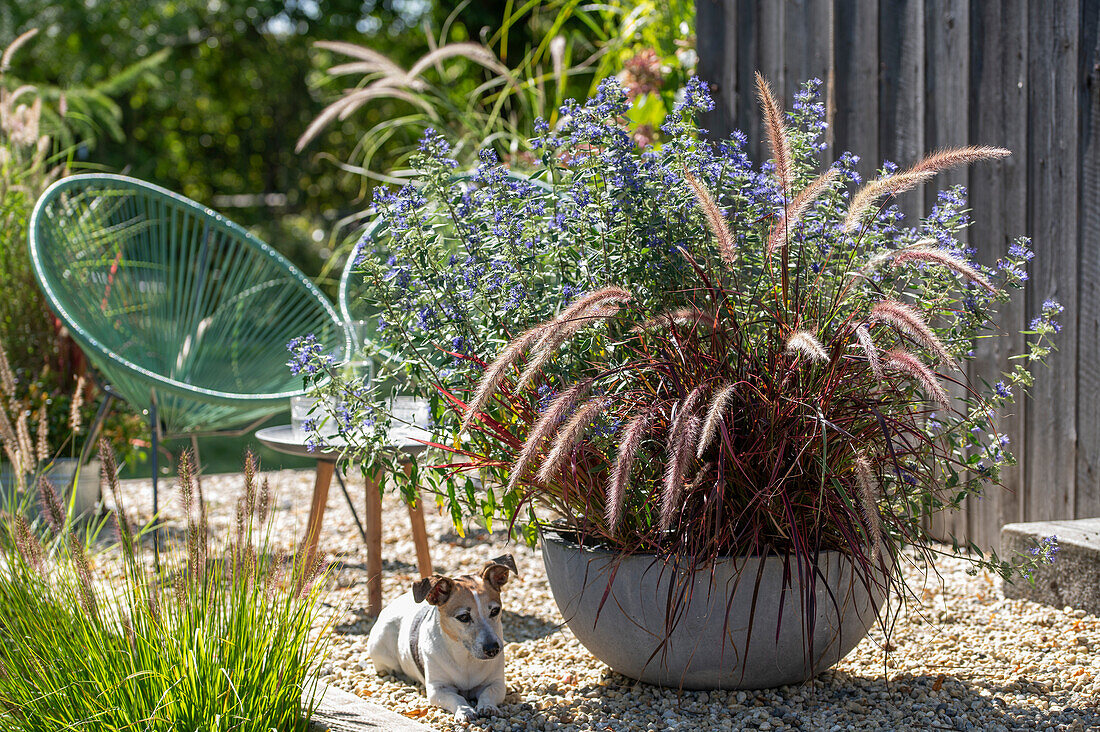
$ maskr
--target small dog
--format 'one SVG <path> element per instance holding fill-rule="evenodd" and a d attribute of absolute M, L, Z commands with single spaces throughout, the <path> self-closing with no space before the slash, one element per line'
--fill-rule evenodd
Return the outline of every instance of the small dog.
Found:
<path fill-rule="evenodd" d="M 453 713 L 459 722 L 469 722 L 481 715 L 494 715 L 506 694 L 500 591 L 512 573 L 518 575 L 513 556 L 506 555 L 486 563 L 477 576 L 465 575 L 453 578 L 436 575 L 416 581 L 412 589 L 385 607 L 369 635 L 368 650 L 378 674 L 397 671 L 425 685 L 428 701 Z"/>

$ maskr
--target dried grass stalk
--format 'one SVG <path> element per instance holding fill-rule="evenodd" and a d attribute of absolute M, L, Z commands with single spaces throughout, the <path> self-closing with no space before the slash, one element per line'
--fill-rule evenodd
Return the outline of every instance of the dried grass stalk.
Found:
<path fill-rule="evenodd" d="M 935 173 L 952 168 L 971 164 L 985 160 L 1003 158 L 1011 155 L 1011 151 L 1004 148 L 989 146 L 967 146 L 963 147 L 947 148 L 929 154 L 909 169 L 913 172 L 929 171 Z"/>
<path fill-rule="evenodd" d="M 996 288 L 979 272 L 972 266 L 961 258 L 939 249 L 923 248 L 913 248 L 898 251 L 891 257 L 893 266 L 897 268 L 909 263 L 929 263 L 942 265 L 963 276 L 983 288 L 991 294 L 996 294 Z"/>
<path fill-rule="evenodd" d="M 84 393 L 86 382 L 85 376 L 80 376 L 77 381 L 71 400 L 70 407 L 69 424 L 74 433 L 80 433 L 82 426 L 82 415 L 81 410 L 84 403 Z"/>
<path fill-rule="evenodd" d="M 46 405 L 42 403 L 37 415 L 36 443 L 35 448 L 37 458 L 41 463 L 49 459 L 48 426 L 48 413 Z"/>
<path fill-rule="evenodd" d="M 866 184 L 858 190 L 851 200 L 848 213 L 845 218 L 842 229 L 847 232 L 855 231 L 860 225 L 863 217 L 871 208 L 878 199 L 887 195 L 897 195 L 913 188 L 931 179 L 936 175 L 936 171 L 925 171 L 917 172 L 907 171 L 881 177 Z"/>
<path fill-rule="evenodd" d="M 651 433 L 655 412 L 650 411 L 636 417 L 626 426 L 618 448 L 616 458 L 607 487 L 607 497 L 606 516 L 609 525 L 614 532 L 621 520 L 626 488 L 629 483 L 633 467 L 645 438 Z"/>
<path fill-rule="evenodd" d="M 784 218 L 776 222 L 770 231 L 767 246 L 767 251 L 769 255 L 773 253 L 785 243 L 788 233 L 797 226 L 810 206 L 822 193 L 826 191 L 839 174 L 839 169 L 831 168 L 818 176 L 798 194 L 795 198 L 786 208 Z"/>
<path fill-rule="evenodd" d="M 619 312 L 619 306 L 614 304 L 600 303 L 567 319 L 556 320 L 536 345 L 534 354 L 517 380 L 517 389 L 521 390 L 525 388 L 534 376 L 555 354 L 558 348 L 584 327 L 596 321 L 605 320 L 614 316 Z"/>
<path fill-rule="evenodd" d="M 92 581 L 93 577 L 89 560 L 84 545 L 76 534 L 72 533 L 68 536 L 72 562 L 77 574 L 78 582 L 77 587 L 81 604 L 87 616 L 93 619 L 98 618 L 98 607 Z"/>
<path fill-rule="evenodd" d="M 735 393 L 735 385 L 730 383 L 715 393 L 711 400 L 696 451 L 696 457 L 701 459 L 705 450 L 709 448 L 717 433 L 717 429 L 720 422 L 724 417 L 726 411 Z"/>
<path fill-rule="evenodd" d="M 902 373 L 918 382 L 924 389 L 927 394 L 945 410 L 950 409 L 950 401 L 947 393 L 939 382 L 935 374 L 930 368 L 911 353 L 907 351 L 895 349 L 886 352 L 884 361 L 887 366 Z"/>
<path fill-rule="evenodd" d="M 667 441 L 667 461 L 663 484 L 661 512 L 661 527 L 663 531 L 668 528 L 677 505 L 684 478 L 693 457 L 701 423 L 695 413 L 706 389 L 706 384 L 699 384 L 676 407 L 676 412 L 669 430 Z"/>
<path fill-rule="evenodd" d="M 910 306 L 895 300 L 890 299 L 879 302 L 871 309 L 870 316 L 871 321 L 886 323 L 893 326 L 915 339 L 950 365 L 957 368 L 957 364 L 944 345 L 931 329 L 917 310 Z"/>
<path fill-rule="evenodd" d="M 929 180 L 940 172 L 961 165 L 967 165 L 983 160 L 1001 158 L 1011 154 L 1007 149 L 985 146 L 972 146 L 947 149 L 932 153 L 905 171 L 881 177 L 863 186 L 852 199 L 843 227 L 845 231 L 853 231 L 857 229 L 863 217 L 878 198 L 887 195 L 898 195 L 915 187 Z"/>
<path fill-rule="evenodd" d="M 56 534 L 64 530 L 66 522 L 66 515 L 54 487 L 44 475 L 40 475 L 38 479 L 39 502 L 44 516 L 49 526 Z"/>
<path fill-rule="evenodd" d="M 36 453 L 30 435 L 26 411 L 20 413 L 16 422 L 19 450 L 22 455 L 24 472 L 29 473 L 34 471 L 34 461 Z"/>
<path fill-rule="evenodd" d="M 681 307 L 657 315 L 632 327 L 631 332 L 641 332 L 659 328 L 670 329 L 675 325 L 688 326 L 694 326 L 705 321 L 714 321 L 714 312 L 709 310 L 702 310 L 696 307 Z"/>
<path fill-rule="evenodd" d="M 669 446 L 669 456 L 664 478 L 664 489 L 662 495 L 660 525 L 661 531 L 668 530 L 679 505 L 680 495 L 686 473 L 693 457 L 694 448 L 700 427 L 700 419 L 692 413 L 679 420 L 680 426 Z"/>
<path fill-rule="evenodd" d="M 529 351 L 534 351 L 536 355 L 521 374 L 518 383 L 520 389 L 540 367 L 553 355 L 553 351 L 585 325 L 596 319 L 605 319 L 617 312 L 617 304 L 631 300 L 631 294 L 620 287 L 609 286 L 588 294 L 578 299 L 552 320 L 535 326 L 511 341 L 496 359 L 487 367 L 469 404 L 459 432 L 467 431 L 476 417 L 483 409 L 503 381 L 508 369 Z"/>
<path fill-rule="evenodd" d="M 784 192 L 790 191 L 793 181 L 792 156 L 789 138 L 783 119 L 782 108 L 773 94 L 770 86 L 760 73 L 756 72 L 755 77 L 757 94 L 763 114 L 768 140 L 775 166 L 776 176 Z"/>
<path fill-rule="evenodd" d="M 560 393 L 547 407 L 532 428 L 527 440 L 510 472 L 508 491 L 514 489 L 523 478 L 541 447 L 544 440 L 550 436 L 575 405 L 586 395 L 592 384 L 592 379 L 587 379 L 572 386 Z"/>
<path fill-rule="evenodd" d="M 855 328 L 855 333 L 857 340 L 867 359 L 870 367 L 877 380 L 882 381 L 884 377 L 877 347 L 874 342 L 867 327 L 861 324 Z"/>
<path fill-rule="evenodd" d="M 571 418 L 558 433 L 554 440 L 547 457 L 543 463 L 538 474 L 538 479 L 545 483 L 550 482 L 564 462 L 567 457 L 583 438 L 593 421 L 608 404 L 608 399 L 604 397 L 598 397 L 589 401 L 576 410 Z"/>
<path fill-rule="evenodd" d="M 4 396 L 10 399 L 14 399 L 16 386 L 14 376 L 5 349 L 0 344 L 0 389 L 2 389 Z"/>
<path fill-rule="evenodd" d="M 684 175 L 686 181 L 692 189 L 698 203 L 704 213 L 707 224 L 715 239 L 722 261 L 728 266 L 732 266 L 736 261 L 738 253 L 734 239 L 730 231 L 725 217 L 711 194 L 701 182 L 690 173 L 685 170 Z"/>
<path fill-rule="evenodd" d="M 0 58 L 0 74 L 7 72 L 10 68 L 11 60 L 18 49 L 31 40 L 38 32 L 38 28 L 33 28 L 18 36 L 7 47 Z"/>
<path fill-rule="evenodd" d="M 859 496 L 863 517 L 872 542 L 873 556 L 877 557 L 882 546 L 882 536 L 881 515 L 878 508 L 877 499 L 878 491 L 876 490 L 870 463 L 862 454 L 858 454 L 854 461 L 856 480 L 859 490 Z"/>
<path fill-rule="evenodd" d="M 519 360 L 533 344 L 541 338 L 549 324 L 543 323 L 533 327 L 508 343 L 497 358 L 486 369 L 469 404 L 460 428 L 460 433 L 467 431 L 477 416 L 484 408 L 492 394 L 496 392 L 510 367 Z"/>
<path fill-rule="evenodd" d="M 793 333 L 788 339 L 786 345 L 786 351 L 792 354 L 803 355 L 816 362 L 829 362 L 829 357 L 827 351 L 816 335 L 807 330 L 801 330 Z"/>

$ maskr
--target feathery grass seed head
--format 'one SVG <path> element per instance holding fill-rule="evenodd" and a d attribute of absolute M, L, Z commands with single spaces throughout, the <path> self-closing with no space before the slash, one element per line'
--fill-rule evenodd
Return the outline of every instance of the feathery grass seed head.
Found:
<path fill-rule="evenodd" d="M 713 441 L 717 433 L 718 425 L 722 421 L 732 399 L 735 394 L 735 384 L 728 384 L 715 393 L 711 400 L 696 451 L 696 458 L 701 459 L 704 453 Z"/>
<path fill-rule="evenodd" d="M 916 340 L 950 365 L 957 367 L 954 359 L 917 310 L 908 305 L 893 299 L 877 302 L 872 308 L 870 314 L 871 321 L 884 323 L 895 327 Z"/>
<path fill-rule="evenodd" d="M 582 439 L 595 418 L 600 414 L 607 405 L 609 400 L 605 397 L 597 397 L 587 402 L 576 410 L 571 418 L 558 433 L 554 440 L 548 455 L 544 461 L 538 474 L 538 479 L 543 482 L 550 482 L 564 462 L 566 458 Z"/>
<path fill-rule="evenodd" d="M 823 345 L 813 333 L 807 330 L 800 330 L 791 334 L 786 343 L 786 349 L 788 353 L 806 356 L 812 361 L 821 362 L 829 362 L 828 353 Z"/>

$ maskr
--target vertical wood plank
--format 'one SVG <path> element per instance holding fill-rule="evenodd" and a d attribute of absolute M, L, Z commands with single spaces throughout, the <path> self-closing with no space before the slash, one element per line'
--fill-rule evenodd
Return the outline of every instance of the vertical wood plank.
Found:
<path fill-rule="evenodd" d="M 758 0 L 757 6 L 758 22 L 756 28 L 758 69 L 771 84 L 774 91 L 785 108 L 789 108 L 789 98 L 785 96 L 786 82 L 784 64 L 785 13 L 786 3 L 773 0 Z"/>
<path fill-rule="evenodd" d="M 696 0 L 696 30 L 699 76 L 709 85 L 715 104 L 714 110 L 703 115 L 702 124 L 709 132 L 710 139 L 720 139 L 728 136 L 736 128 L 737 90 L 737 37 L 736 4 L 722 0 Z"/>
<path fill-rule="evenodd" d="M 883 0 L 880 4 L 879 29 L 879 50 L 881 65 L 879 147 L 883 157 L 901 166 L 910 165 L 924 154 L 925 89 L 924 78 L 925 43 L 924 0 Z M 907 223 L 915 222 L 923 210 L 920 192 L 901 196 L 896 202 Z"/>
<path fill-rule="evenodd" d="M 866 179 L 879 167 L 881 154 L 878 144 L 879 122 L 879 20 L 876 0 L 843 0 L 836 5 L 834 32 L 835 44 L 835 104 L 834 143 L 836 153 L 850 151 L 861 157 L 856 169 Z"/>
<path fill-rule="evenodd" d="M 784 17 L 784 53 L 783 62 L 785 82 L 783 93 L 788 101 L 800 88 L 802 83 L 811 78 L 826 80 L 832 60 L 832 32 L 834 20 L 834 9 L 833 0 L 785 0 Z"/>
<path fill-rule="evenodd" d="M 834 109 L 835 101 L 830 98 L 832 86 L 829 82 L 833 61 L 834 0 L 786 0 L 784 12 L 784 74 L 786 82 L 784 90 L 785 99 L 788 105 L 805 81 L 814 78 L 822 81 L 821 93 L 827 112 L 827 122 L 832 122 L 827 110 Z M 830 145 L 823 163 L 831 163 L 833 152 Z M 825 141 L 831 142 L 831 126 L 826 132 Z"/>
<path fill-rule="evenodd" d="M 969 96 L 969 23 L 968 0 L 926 0 L 924 9 L 925 45 L 925 135 L 923 149 L 918 152 L 918 157 L 933 149 L 967 144 L 969 129 L 968 105 L 963 103 Z M 968 528 L 968 508 L 965 504 L 959 511 L 941 513 L 933 527 L 938 535 L 957 538 L 962 543 L 973 537 Z M 932 185 L 925 186 L 923 204 L 915 215 L 925 216 L 936 203 L 939 191 L 957 185 L 964 185 L 968 182 L 966 169 L 956 169 L 939 174 Z M 966 409 L 961 401 L 966 395 L 965 387 L 952 385 L 950 391 L 959 409 Z M 964 231 L 960 238 L 965 242 L 967 238 Z"/>
<path fill-rule="evenodd" d="M 1082 7 L 1079 75 L 1082 83 L 1080 104 L 1081 124 L 1080 154 L 1080 197 L 1078 250 L 1080 254 L 1080 299 L 1078 315 L 1079 339 L 1077 394 L 1078 443 L 1074 516 L 1079 518 L 1100 516 L 1100 0 L 1084 0 Z"/>
<path fill-rule="evenodd" d="M 762 140 L 762 128 L 757 110 L 754 76 L 756 69 L 765 72 L 760 66 L 758 35 L 756 29 L 762 21 L 759 13 L 757 0 L 736 0 L 736 40 L 735 47 L 736 103 L 735 127 L 747 135 L 748 141 L 747 150 L 752 160 L 759 162 L 761 158 L 760 151 L 767 149 Z"/>
<path fill-rule="evenodd" d="M 1052 355 L 1049 369 L 1040 369 L 1026 415 L 1028 429 L 1025 474 L 1029 488 L 1025 503 L 1025 519 L 1030 521 L 1066 518 L 1073 516 L 1077 447 L 1076 396 L 1078 287 L 1077 220 L 1079 166 L 1078 127 L 1078 60 L 1080 0 L 1054 0 L 1051 4 L 1034 2 L 1029 5 L 1028 81 L 1029 113 L 1028 180 L 1028 227 L 1037 251 L 1027 303 L 1029 315 L 1038 313 L 1045 298 L 1057 298 L 1067 310 L 1060 318 L 1064 329 L 1057 335 L 1058 353 Z"/>
<path fill-rule="evenodd" d="M 977 1 L 970 4 L 971 55 L 970 60 L 971 144 L 1002 146 L 1012 151 L 1012 157 L 996 163 L 980 164 L 970 170 L 970 198 L 972 209 L 971 243 L 977 248 L 977 261 L 990 266 L 1006 254 L 1013 240 L 1027 232 L 1027 59 L 1028 25 L 1027 0 L 1007 0 L 997 4 Z M 1001 525 L 1022 520 L 1022 497 L 1027 490 L 1021 462 L 1002 471 L 1003 488 L 990 487 L 982 498 L 970 500 L 969 519 L 972 538 L 980 547 L 998 549 Z M 1012 366 L 1008 356 L 1025 352 L 1024 337 L 1018 333 L 1027 325 L 1024 290 L 1015 290 L 1010 301 L 1000 306 L 995 317 L 997 337 L 978 339 L 971 377 L 993 384 Z M 1009 450 L 1022 462 L 1026 449 L 1024 415 L 1028 401 L 1018 393 L 1016 403 L 998 414 L 1000 431 L 1010 439 Z"/>

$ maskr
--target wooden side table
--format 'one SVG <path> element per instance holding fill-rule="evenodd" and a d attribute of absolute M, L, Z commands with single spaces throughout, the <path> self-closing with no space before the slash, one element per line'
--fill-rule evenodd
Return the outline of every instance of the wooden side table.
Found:
<path fill-rule="evenodd" d="M 381 546 L 382 521 L 381 516 L 381 491 L 386 475 L 378 469 L 366 480 L 366 528 L 361 526 L 342 477 L 336 469 L 336 464 L 341 455 L 338 438 L 329 438 L 331 445 L 311 452 L 302 436 L 297 436 L 290 424 L 262 429 L 256 432 L 256 438 L 264 445 L 278 452 L 317 460 L 314 488 L 306 531 L 298 554 L 305 559 L 304 567 L 312 567 L 315 557 L 332 477 L 335 473 L 367 547 L 368 614 L 375 615 L 380 612 L 382 603 L 381 578 L 382 567 Z M 409 516 L 420 575 L 426 577 L 433 573 L 421 500 L 418 494 L 416 505 L 408 507 Z M 392 431 L 387 447 L 399 453 L 407 475 L 412 467 L 411 458 L 425 449 L 424 445 L 412 438 L 427 435 L 406 429 Z"/>

